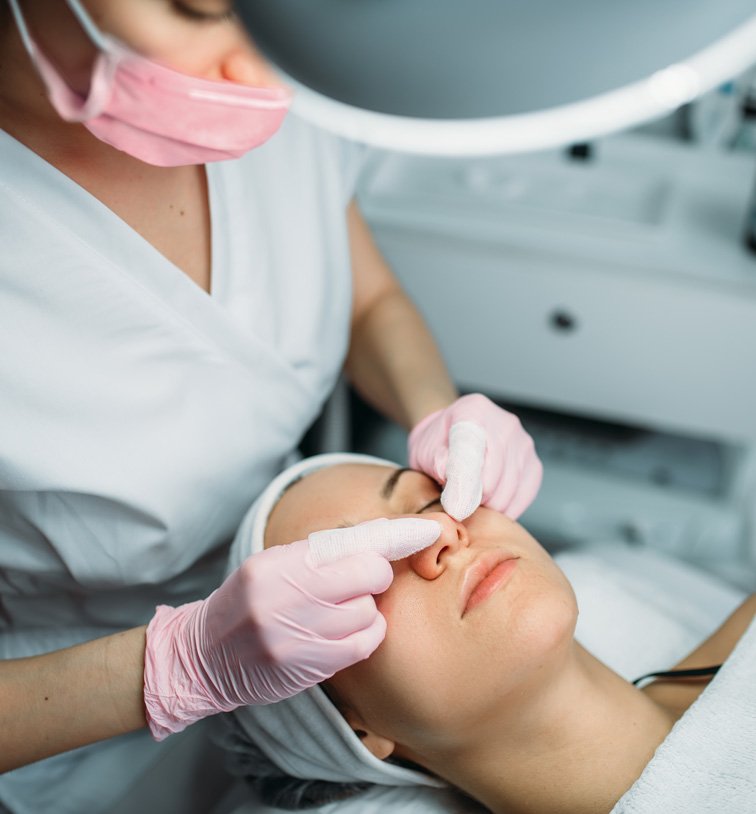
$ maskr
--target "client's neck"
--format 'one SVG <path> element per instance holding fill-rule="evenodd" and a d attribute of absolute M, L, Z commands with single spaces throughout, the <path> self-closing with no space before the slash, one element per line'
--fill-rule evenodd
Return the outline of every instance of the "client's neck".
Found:
<path fill-rule="evenodd" d="M 675 717 L 604 665 L 574 641 L 557 676 L 545 676 L 540 687 L 534 682 L 522 696 L 499 699 L 488 720 L 463 744 L 456 746 L 452 753 L 424 755 L 422 761 L 427 767 L 475 797 L 495 813 L 606 814 L 640 774 L 673 725 Z"/>

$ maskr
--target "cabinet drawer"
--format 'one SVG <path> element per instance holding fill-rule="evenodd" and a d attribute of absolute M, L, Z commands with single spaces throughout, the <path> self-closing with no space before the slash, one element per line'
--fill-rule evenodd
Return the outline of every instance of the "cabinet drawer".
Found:
<path fill-rule="evenodd" d="M 756 300 L 746 289 L 620 268 L 609 268 L 514 248 L 383 223 L 372 223 L 377 242 L 438 339 L 456 382 L 467 389 L 478 389 L 498 397 L 620 421 L 738 441 L 756 438 Z"/>

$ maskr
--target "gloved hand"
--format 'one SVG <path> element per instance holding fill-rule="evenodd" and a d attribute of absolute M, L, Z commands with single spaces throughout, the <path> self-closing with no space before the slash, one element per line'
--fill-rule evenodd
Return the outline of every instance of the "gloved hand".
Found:
<path fill-rule="evenodd" d="M 409 466 L 426 473 L 444 486 L 441 498 L 443 509 L 456 520 L 463 520 L 475 511 L 481 503 L 516 519 L 534 499 L 541 485 L 542 465 L 536 454 L 532 438 L 526 433 L 517 417 L 497 406 L 483 395 L 475 394 L 460 398 L 448 407 L 426 416 L 409 434 Z"/>
<path fill-rule="evenodd" d="M 248 558 L 209 598 L 174 608 L 159 605 L 146 633 L 144 698 L 148 722 L 154 737 L 159 740 L 204 717 L 244 705 L 274 702 L 298 693 L 371 654 L 385 638 L 386 622 L 377 609 L 372 595 L 387 590 L 394 576 L 388 560 L 404 558 L 432 544 L 442 532 L 438 522 L 420 518 L 370 521 L 354 527 L 314 533 L 308 539 L 266 550 Z"/>

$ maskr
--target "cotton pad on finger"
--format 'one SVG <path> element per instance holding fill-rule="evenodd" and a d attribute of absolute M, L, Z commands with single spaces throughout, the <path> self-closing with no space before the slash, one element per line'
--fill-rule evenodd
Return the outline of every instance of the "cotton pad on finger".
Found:
<path fill-rule="evenodd" d="M 363 523 L 349 528 L 328 530 L 311 533 L 308 538 L 312 561 L 317 566 L 327 564 L 363 552 L 374 552 L 392 561 L 403 559 L 433 544 L 441 534 L 441 526 L 437 521 L 421 518 L 406 518 L 388 519 L 382 518 Z"/>
<path fill-rule="evenodd" d="M 471 515 L 479 506 L 482 498 L 483 488 L 482 474 L 486 455 L 486 434 L 484 429 L 473 421 L 460 421 L 452 425 L 449 432 L 449 448 L 444 489 L 441 498 L 443 508 L 451 516 L 460 521 Z"/>

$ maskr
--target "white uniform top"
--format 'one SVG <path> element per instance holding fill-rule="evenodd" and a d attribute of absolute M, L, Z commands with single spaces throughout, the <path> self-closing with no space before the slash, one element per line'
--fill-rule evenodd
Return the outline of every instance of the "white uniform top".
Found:
<path fill-rule="evenodd" d="M 0 570 L 0 659 L 55 649 L 149 620 L 157 603 L 177 604 L 207 595 L 221 580 L 229 541 L 248 506 L 279 469 L 318 412 L 337 377 L 347 349 L 351 303 L 351 279 L 345 216 L 360 159 L 359 150 L 290 116 L 274 139 L 241 159 L 207 167 L 212 227 L 212 290 L 211 297 L 98 200 L 13 138 L 0 131 Z M 12 785 L 0 778 L 0 799 L 21 810 Z M 44 811 L 31 800 L 23 810 Z M 58 795 L 57 812 L 67 811 Z"/>

